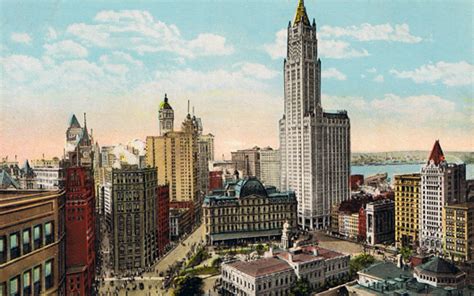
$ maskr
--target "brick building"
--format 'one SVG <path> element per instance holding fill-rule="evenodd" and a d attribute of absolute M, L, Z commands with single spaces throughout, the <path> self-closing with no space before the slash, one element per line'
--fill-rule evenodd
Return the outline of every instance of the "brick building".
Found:
<path fill-rule="evenodd" d="M 95 203 L 94 184 L 92 176 L 92 172 L 89 168 L 81 167 L 71 167 L 66 170 L 66 272 L 66 289 L 68 295 L 91 295 L 92 287 L 95 277 L 95 264 L 96 260 L 95 247 Z"/>
<path fill-rule="evenodd" d="M 163 186 L 157 186 L 157 196 L 156 207 L 157 211 L 156 215 L 157 223 L 157 252 L 158 258 L 164 254 L 166 248 L 170 241 L 169 212 L 170 201 L 169 203 L 169 188 L 168 184 Z"/>

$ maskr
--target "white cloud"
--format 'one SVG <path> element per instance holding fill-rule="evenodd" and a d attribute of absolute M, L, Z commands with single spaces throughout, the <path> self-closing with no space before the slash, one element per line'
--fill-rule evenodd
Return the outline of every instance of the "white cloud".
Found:
<path fill-rule="evenodd" d="M 41 72 L 43 68 L 41 61 L 33 57 L 22 55 L 10 55 L 12 56 L 4 57 L 0 58 L 0 65 L 2 72 L 3 72 L 1 76 L 3 81 L 2 85 L 6 86 L 10 86 L 12 84 L 7 84 L 7 80 L 3 80 L 3 79 L 8 77 L 12 79 L 13 83 L 17 82 L 20 83 L 36 79 L 37 75 L 36 74 Z"/>
<path fill-rule="evenodd" d="M 338 40 L 330 39 L 320 39 L 318 49 L 321 57 L 339 59 L 360 57 L 364 57 L 369 55 L 368 51 L 364 49 L 356 49 L 352 48 L 348 42 Z M 282 29 L 275 34 L 275 39 L 273 43 L 264 44 L 263 49 L 270 55 L 272 59 L 282 58 L 286 56 L 287 44 L 287 29 Z"/>
<path fill-rule="evenodd" d="M 373 67 L 366 70 L 368 73 L 376 73 L 377 72 L 376 68 Z"/>
<path fill-rule="evenodd" d="M 374 82 L 378 82 L 380 83 L 384 82 L 384 76 L 382 75 L 378 75 L 376 76 L 375 76 L 373 80 Z"/>
<path fill-rule="evenodd" d="M 352 46 L 347 42 L 338 40 L 320 40 L 318 49 L 321 56 L 322 57 L 338 59 L 352 58 L 359 57 L 364 57 L 369 56 L 368 50 L 362 49 L 358 50 L 350 47 Z"/>
<path fill-rule="evenodd" d="M 259 79 L 271 79 L 275 77 L 279 74 L 279 72 L 268 68 L 264 65 L 256 63 L 252 63 L 244 62 L 246 63 L 241 63 L 234 66 L 240 65 L 241 66 L 241 70 L 245 75 L 252 76 Z"/>
<path fill-rule="evenodd" d="M 321 74 L 322 78 L 334 79 L 339 80 L 346 80 L 347 76 L 335 68 L 329 68 L 324 70 L 323 70 Z"/>
<path fill-rule="evenodd" d="M 49 41 L 53 41 L 57 39 L 58 38 L 58 34 L 56 30 L 52 27 L 48 27 L 48 31 L 46 35 L 46 40 Z"/>
<path fill-rule="evenodd" d="M 31 44 L 32 39 L 30 35 L 26 33 L 21 33 L 13 32 L 10 37 L 12 41 L 17 42 L 15 43 Z"/>
<path fill-rule="evenodd" d="M 423 65 L 420 67 L 411 71 L 400 71 L 393 69 L 389 72 L 399 78 L 410 79 L 417 83 L 431 83 L 440 82 L 448 86 L 457 86 L 473 84 L 474 80 L 473 76 L 474 74 L 474 66 L 465 61 L 454 63 L 441 61 L 434 64 Z"/>
<path fill-rule="evenodd" d="M 88 51 L 85 47 L 78 43 L 71 40 L 65 40 L 56 43 L 50 44 L 45 44 L 44 47 L 46 51 L 46 55 L 51 57 L 60 59 L 71 58 L 83 58 L 88 56 Z"/>
<path fill-rule="evenodd" d="M 332 38 L 351 37 L 359 41 L 388 41 L 408 43 L 417 43 L 422 41 L 421 37 L 411 35 L 409 25 L 407 24 L 397 24 L 393 26 L 389 23 L 376 25 L 365 23 L 359 26 L 338 27 L 326 26 L 322 26 L 318 36 L 322 38 Z"/>
<path fill-rule="evenodd" d="M 210 33 L 201 33 L 195 39 L 187 40 L 181 36 L 179 29 L 173 24 L 169 25 L 154 18 L 148 11 L 132 10 L 123 10 L 121 11 L 102 11 L 98 13 L 94 19 L 95 24 L 76 23 L 71 25 L 67 28 L 67 32 L 79 39 L 89 46 L 96 46 L 106 48 L 113 48 L 123 50 L 128 50 L 143 54 L 154 52 L 170 52 L 186 58 L 193 58 L 199 56 L 220 55 L 231 55 L 234 51 L 233 46 L 228 44 L 225 37 Z"/>

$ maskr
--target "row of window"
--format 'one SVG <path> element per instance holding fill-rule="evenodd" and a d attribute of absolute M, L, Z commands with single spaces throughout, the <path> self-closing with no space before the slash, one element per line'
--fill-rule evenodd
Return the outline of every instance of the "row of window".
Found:
<path fill-rule="evenodd" d="M 27 270 L 20 274 L 13 277 L 7 282 L 0 283 L 0 295 L 18 296 L 23 295 L 40 295 L 43 289 L 42 284 L 42 273 L 44 276 L 44 290 L 48 290 L 54 286 L 54 270 L 53 259 L 49 259 L 44 265 L 44 269 L 41 265 L 36 266 L 32 269 Z"/>
<path fill-rule="evenodd" d="M 33 227 L 33 233 L 31 228 L 23 229 L 23 230 L 6 235 L 0 236 L 0 263 L 15 259 L 32 251 L 40 248 L 44 245 L 50 244 L 54 242 L 54 223 L 51 221 L 44 224 L 38 224 Z"/>

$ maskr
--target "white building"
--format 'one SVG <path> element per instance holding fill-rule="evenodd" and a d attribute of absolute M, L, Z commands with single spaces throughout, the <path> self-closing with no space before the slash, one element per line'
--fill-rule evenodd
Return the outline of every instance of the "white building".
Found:
<path fill-rule="evenodd" d="M 35 180 L 37 188 L 42 189 L 58 189 L 63 181 L 63 176 L 59 158 L 55 158 L 51 159 L 40 159 L 31 161 L 31 166 L 33 171 L 36 176 Z"/>
<path fill-rule="evenodd" d="M 444 205 L 463 201 L 465 184 L 466 169 L 465 164 L 457 164 L 447 163 L 442 150 L 438 141 L 436 141 L 430 154 L 428 162 L 421 170 L 421 175 L 420 222 L 420 246 L 427 251 L 442 252 L 442 210 Z"/>
<path fill-rule="evenodd" d="M 222 264 L 221 274 L 223 291 L 235 295 L 288 295 L 292 284 L 299 279 L 306 279 L 314 290 L 324 285 L 326 281 L 341 281 L 349 275 L 349 262 L 350 256 L 314 246 L 293 248 L 288 251 L 279 251 L 275 253 L 271 250 L 265 254 L 265 258 L 247 262 L 238 261 Z"/>
<path fill-rule="evenodd" d="M 279 191 L 281 180 L 281 176 L 280 171 L 281 167 L 280 156 L 280 150 L 274 150 L 269 147 L 267 147 L 260 150 L 260 175 L 261 175 L 260 179 L 262 183 L 266 186 L 275 186 Z"/>
<path fill-rule="evenodd" d="M 329 226 L 331 206 L 350 197 L 349 179 L 350 175 L 350 121 L 346 111 L 324 112 L 321 105 L 321 62 L 318 57 L 316 29 L 315 20 L 311 25 L 306 12 L 303 1 L 300 0 L 294 20 L 288 25 L 287 57 L 284 61 L 284 114 L 280 122 L 281 180 L 281 190 L 294 190 L 298 197 L 298 207 L 299 224 L 306 229 L 323 228 Z"/>

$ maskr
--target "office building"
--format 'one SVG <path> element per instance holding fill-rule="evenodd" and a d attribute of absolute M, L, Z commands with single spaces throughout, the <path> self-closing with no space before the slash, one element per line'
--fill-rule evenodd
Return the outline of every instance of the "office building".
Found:
<path fill-rule="evenodd" d="M 259 180 L 261 178 L 260 171 L 260 148 L 256 146 L 250 149 L 238 150 L 234 152 L 231 152 L 231 160 L 234 165 L 234 169 L 242 173 L 241 178 L 250 177 L 255 177 Z"/>
<path fill-rule="evenodd" d="M 62 164 L 58 157 L 51 159 L 44 159 L 44 158 L 31 161 L 31 167 L 35 175 L 36 180 L 36 187 L 39 189 L 47 189 L 49 190 L 54 189 L 58 189 L 63 186 L 64 178 L 64 174 L 62 168 L 61 169 Z"/>
<path fill-rule="evenodd" d="M 260 179 L 262 183 L 266 186 L 273 186 L 279 189 L 281 184 L 281 177 L 280 170 L 281 172 L 280 154 L 280 150 L 274 150 L 270 147 L 266 147 L 260 150 Z"/>
<path fill-rule="evenodd" d="M 367 230 L 366 239 L 367 243 L 371 245 L 382 244 L 390 244 L 394 242 L 395 232 L 395 204 L 392 200 L 388 199 L 383 199 L 366 204 L 366 224 Z"/>
<path fill-rule="evenodd" d="M 397 247 L 410 247 L 414 249 L 418 245 L 419 235 L 419 218 L 420 192 L 421 174 L 406 174 L 404 175 L 396 175 L 395 178 L 394 188 L 395 198 L 395 239 Z"/>
<path fill-rule="evenodd" d="M 314 20 L 310 23 L 303 1 L 300 0 L 293 21 L 288 24 L 287 33 L 287 55 L 284 61 L 284 114 L 279 124 L 280 136 L 281 168 L 281 190 L 294 190 L 298 198 L 298 224 L 305 229 L 317 229 L 329 227 L 330 222 L 330 212 L 333 205 L 350 198 L 350 121 L 346 111 L 327 112 L 323 110 L 321 103 L 321 62 L 318 56 L 316 25 Z"/>
<path fill-rule="evenodd" d="M 442 233 L 443 237 L 443 253 L 449 258 L 453 260 L 467 262 L 474 259 L 474 202 L 467 203 L 445 205 L 443 209 L 443 229 Z"/>

